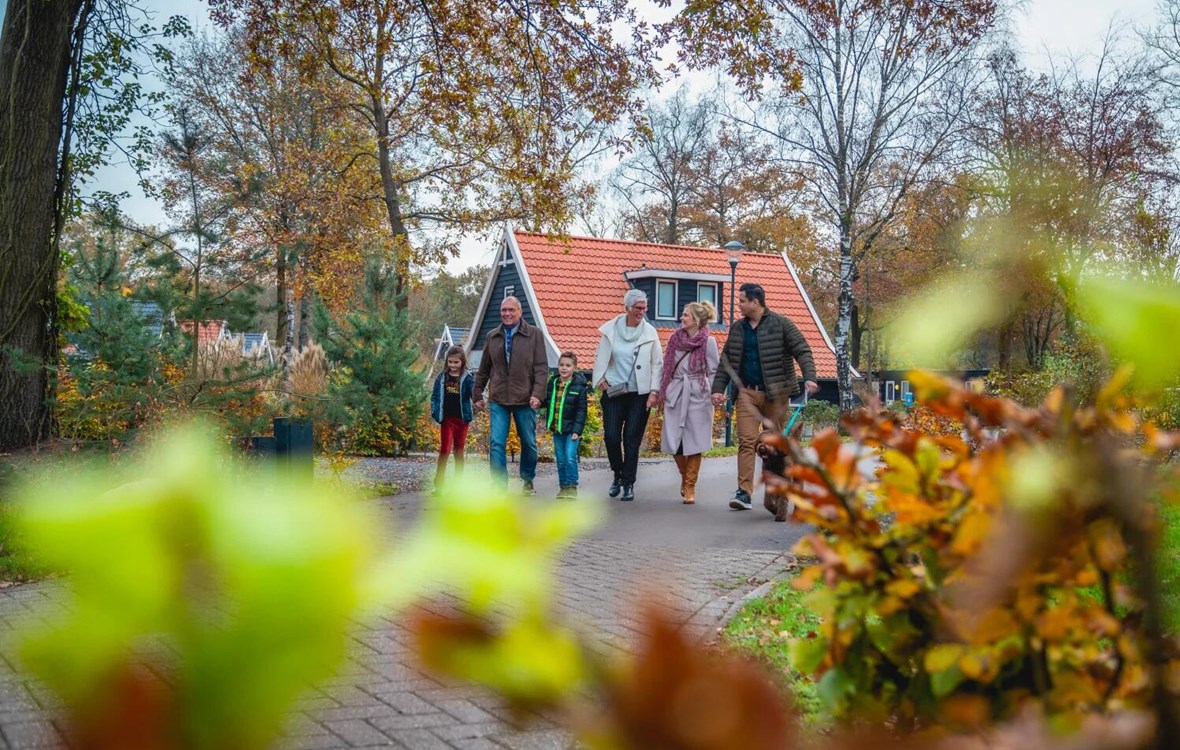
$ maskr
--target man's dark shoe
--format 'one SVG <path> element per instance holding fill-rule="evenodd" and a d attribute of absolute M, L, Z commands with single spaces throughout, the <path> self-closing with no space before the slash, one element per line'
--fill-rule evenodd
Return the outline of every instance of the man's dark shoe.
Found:
<path fill-rule="evenodd" d="M 629 484 L 623 486 L 622 491 L 622 497 L 619 499 L 622 501 L 633 501 L 635 497 L 633 485 Z"/>
<path fill-rule="evenodd" d="M 734 497 L 729 503 L 729 507 L 734 510 L 750 510 L 752 507 L 751 496 L 743 490 L 738 489 Z"/>
<path fill-rule="evenodd" d="M 522 494 L 526 496 L 535 496 L 536 493 L 533 484 L 532 480 L 523 480 L 522 485 Z"/>
<path fill-rule="evenodd" d="M 609 497 L 613 498 L 618 496 L 622 490 L 622 486 L 619 478 L 616 475 L 608 491 Z"/>

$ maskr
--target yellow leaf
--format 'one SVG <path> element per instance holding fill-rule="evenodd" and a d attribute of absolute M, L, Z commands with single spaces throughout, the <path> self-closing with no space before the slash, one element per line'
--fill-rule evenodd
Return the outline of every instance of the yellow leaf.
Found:
<path fill-rule="evenodd" d="M 924 658 L 924 668 L 929 673 L 942 672 L 957 664 L 965 651 L 965 647 L 960 644 L 937 644 L 927 651 Z"/>

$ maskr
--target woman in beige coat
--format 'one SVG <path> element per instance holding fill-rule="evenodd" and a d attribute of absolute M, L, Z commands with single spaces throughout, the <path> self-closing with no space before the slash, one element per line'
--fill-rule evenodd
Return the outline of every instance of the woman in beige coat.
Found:
<path fill-rule="evenodd" d="M 714 409 L 710 396 L 710 385 L 719 364 L 719 348 L 708 327 L 717 313 L 709 302 L 696 302 L 686 305 L 680 318 L 681 326 L 670 338 L 664 357 L 658 400 L 664 410 L 661 450 L 673 455 L 682 478 L 681 493 L 685 504 L 695 504 L 695 487 L 703 453 L 712 447 Z"/>

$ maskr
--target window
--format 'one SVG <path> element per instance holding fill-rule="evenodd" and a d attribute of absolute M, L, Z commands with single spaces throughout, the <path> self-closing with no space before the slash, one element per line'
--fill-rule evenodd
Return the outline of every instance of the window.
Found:
<path fill-rule="evenodd" d="M 514 285 L 507 285 L 504 289 L 504 296 L 505 298 L 509 296 L 514 296 L 515 289 Z"/>
<path fill-rule="evenodd" d="M 656 284 L 656 319 L 673 320 L 678 319 L 677 300 L 677 282 L 659 280 Z"/>
<path fill-rule="evenodd" d="M 710 302 L 719 316 L 720 313 L 718 302 L 718 291 L 719 285 L 716 283 L 708 283 L 700 282 L 698 285 L 697 301 L 702 302 Z"/>
<path fill-rule="evenodd" d="M 895 381 L 886 381 L 885 388 L 885 403 L 889 404 L 896 400 L 895 395 Z"/>
<path fill-rule="evenodd" d="M 902 380 L 900 386 L 900 398 L 906 406 L 912 405 L 913 401 L 911 396 L 910 383 L 908 380 Z"/>

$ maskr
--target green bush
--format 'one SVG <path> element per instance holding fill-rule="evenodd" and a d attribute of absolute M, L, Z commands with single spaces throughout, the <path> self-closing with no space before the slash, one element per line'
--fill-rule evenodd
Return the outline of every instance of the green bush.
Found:
<path fill-rule="evenodd" d="M 830 402 L 819 400 L 811 400 L 803 407 L 800 419 L 803 424 L 819 429 L 836 426 L 840 416 L 839 405 Z"/>

